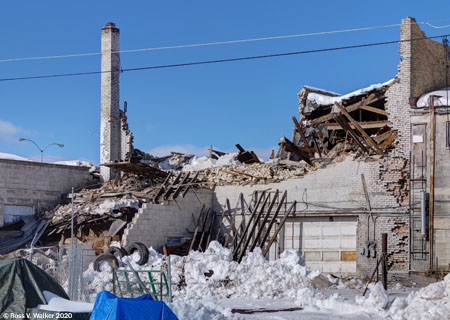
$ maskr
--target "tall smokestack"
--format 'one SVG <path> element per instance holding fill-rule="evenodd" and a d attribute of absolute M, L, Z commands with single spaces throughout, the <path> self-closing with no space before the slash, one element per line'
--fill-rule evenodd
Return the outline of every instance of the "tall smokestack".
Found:
<path fill-rule="evenodd" d="M 101 123 L 100 146 L 100 165 L 120 160 L 121 150 L 121 145 L 119 105 L 119 81 L 120 59 L 120 31 L 113 22 L 109 22 L 102 28 L 101 35 L 101 72 Z M 108 181 L 116 176 L 109 167 L 101 166 L 100 171 L 103 181 Z"/>

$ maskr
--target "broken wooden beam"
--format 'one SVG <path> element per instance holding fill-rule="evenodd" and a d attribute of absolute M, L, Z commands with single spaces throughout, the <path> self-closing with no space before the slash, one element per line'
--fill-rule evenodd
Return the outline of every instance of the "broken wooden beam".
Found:
<path fill-rule="evenodd" d="M 382 128 L 387 125 L 391 125 L 390 121 L 384 120 L 380 120 L 382 121 L 373 121 L 361 122 L 357 122 L 360 127 L 364 129 L 375 129 Z M 326 123 L 322 124 L 328 129 L 326 130 L 339 130 L 342 128 L 336 123 Z M 352 129 L 356 129 L 354 125 L 353 124 L 349 124 L 349 125 Z"/>
<path fill-rule="evenodd" d="M 364 153 L 368 154 L 370 152 L 369 151 L 364 144 L 360 141 L 360 137 L 353 130 L 349 125 L 343 118 L 342 116 L 336 114 L 334 118 L 334 119 L 341 127 L 353 140 L 361 149 Z"/>
<path fill-rule="evenodd" d="M 377 108 L 369 106 L 360 106 L 359 109 L 365 110 L 371 112 L 386 116 L 387 116 L 387 112 L 384 110 Z"/>
<path fill-rule="evenodd" d="M 275 241 L 279 233 L 283 227 L 292 210 L 294 209 L 296 205 L 296 201 L 295 200 L 286 212 L 284 216 L 280 222 L 269 243 L 263 252 L 263 256 L 266 256 L 270 249 L 270 248 Z"/>
<path fill-rule="evenodd" d="M 292 119 L 299 134 L 301 138 L 305 148 L 307 148 L 307 152 L 308 152 L 310 156 L 314 156 L 314 153 L 310 147 L 307 141 L 306 137 L 304 133 L 304 129 L 297 120 L 295 116 L 292 116 Z"/>
<path fill-rule="evenodd" d="M 260 178 L 246 173 L 235 171 L 230 169 L 226 169 L 222 168 L 221 170 L 226 173 L 237 176 L 242 176 L 242 177 L 258 179 L 259 180 Z"/>
<path fill-rule="evenodd" d="M 384 94 L 382 95 L 374 93 L 371 93 L 367 98 L 363 98 L 363 99 L 349 106 L 346 106 L 345 108 L 347 112 L 352 112 L 364 106 L 366 106 L 379 100 L 383 98 L 384 98 Z M 334 115 L 332 111 L 329 114 L 322 116 L 311 121 L 311 125 L 313 125 L 327 121 L 332 119 Z"/>
<path fill-rule="evenodd" d="M 249 228 L 250 228 L 251 223 L 256 215 L 260 204 L 263 198 L 265 198 L 264 206 L 267 201 L 269 199 L 265 197 L 265 193 L 263 190 L 263 192 L 257 201 L 257 202 L 253 210 L 250 210 L 251 213 L 250 218 L 244 230 L 241 235 L 241 237 L 238 243 L 234 249 L 233 254 L 234 258 L 236 259 L 239 252 L 240 248 L 244 241 Z M 241 226 L 244 221 L 245 220 L 241 220 Z M 242 201 L 243 197 L 241 197 Z"/>
<path fill-rule="evenodd" d="M 294 144 L 288 139 L 286 137 L 282 137 L 280 140 L 281 147 L 286 151 L 294 153 L 299 159 L 303 160 L 310 165 L 312 165 L 312 163 L 308 154 L 307 154 L 301 150 Z"/>
<path fill-rule="evenodd" d="M 353 119 L 345 109 L 343 106 L 338 103 L 334 104 L 338 107 L 342 114 L 344 114 L 347 119 L 353 124 L 357 131 L 359 131 L 365 140 L 379 155 L 383 156 L 384 154 L 382 150 L 364 130 L 358 123 L 357 121 Z"/>

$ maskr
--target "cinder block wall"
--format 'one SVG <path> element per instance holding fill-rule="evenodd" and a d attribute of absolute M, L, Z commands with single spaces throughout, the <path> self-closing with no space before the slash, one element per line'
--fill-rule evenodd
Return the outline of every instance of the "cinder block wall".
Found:
<path fill-rule="evenodd" d="M 194 217 L 196 221 L 204 204 L 206 210 L 212 207 L 212 197 L 213 191 L 208 189 L 199 189 L 197 190 L 188 192 L 185 198 L 179 197 L 175 200 L 171 200 L 161 204 L 155 204 L 149 203 L 143 205 L 125 230 L 122 239 L 122 245 L 127 245 L 133 242 L 142 242 L 148 247 L 152 246 L 156 250 L 160 250 L 165 243 L 168 237 L 191 237 L 187 230 L 194 231 Z"/>
<path fill-rule="evenodd" d="M 49 207 L 57 204 L 60 200 L 63 193 L 70 192 L 72 187 L 76 188 L 88 185 L 94 183 L 93 177 L 89 173 L 89 167 L 69 166 L 35 162 L 0 159 L 0 227 L 4 222 L 4 205 L 16 205 L 31 206 L 43 208 Z"/>

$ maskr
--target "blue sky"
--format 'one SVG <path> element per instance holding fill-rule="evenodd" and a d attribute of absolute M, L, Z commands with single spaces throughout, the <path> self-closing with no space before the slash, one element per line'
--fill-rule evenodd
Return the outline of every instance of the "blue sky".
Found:
<path fill-rule="evenodd" d="M 233 150 L 236 142 L 265 156 L 283 135 L 290 137 L 292 130 L 291 116 L 298 114 L 297 93 L 305 84 L 341 93 L 346 93 L 372 84 L 386 81 L 395 76 L 399 60 L 397 44 L 377 47 L 250 61 L 125 73 L 121 74 L 121 103 L 127 100 L 129 123 L 135 137 L 135 148 L 160 154 L 173 150 L 201 153 L 211 144 L 220 150 Z M 1 48 L 0 59 L 96 52 L 100 51 L 100 29 L 106 22 L 113 21 L 121 30 L 121 50 L 265 37 L 395 24 L 408 15 L 438 25 L 450 25 L 450 1 L 379 1 L 370 5 L 365 1 L 180 1 L 4 1 L 0 4 Z M 30 143 L 16 141 L 20 137 L 32 139 L 42 146 L 55 142 L 65 144 L 65 148 L 50 147 L 45 154 L 46 160 L 83 159 L 98 163 L 99 154 L 100 100 L 100 75 L 7 82 L 0 82 L 0 151 L 35 158 L 39 156 L 38 150 Z M 376 30 L 239 44 L 121 54 L 122 67 L 127 68 L 307 50 L 399 39 L 399 27 Z M 100 70 L 100 56 L 0 63 L 0 78 Z M 438 29 L 422 26 L 428 36 L 450 33 L 450 28 Z"/>

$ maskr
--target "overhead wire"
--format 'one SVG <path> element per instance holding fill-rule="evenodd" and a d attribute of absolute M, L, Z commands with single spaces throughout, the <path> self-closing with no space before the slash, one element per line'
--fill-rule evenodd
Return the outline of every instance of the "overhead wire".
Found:
<path fill-rule="evenodd" d="M 261 55 L 257 56 L 252 56 L 202 61 L 183 63 L 151 66 L 128 68 L 117 70 L 96 71 L 72 73 L 67 73 L 44 75 L 5 78 L 0 78 L 0 82 L 37 79 L 65 77 L 89 75 L 106 73 L 129 72 L 133 71 L 150 70 L 172 68 L 181 67 L 202 65 L 220 63 L 242 61 L 279 57 L 283 57 L 296 55 L 316 53 L 335 51 L 341 50 L 361 48 L 385 45 L 394 44 L 405 42 L 426 40 L 427 39 L 441 38 L 449 36 L 450 34 L 428 37 L 400 40 L 371 43 L 329 48 L 317 49 L 282 53 Z"/>
<path fill-rule="evenodd" d="M 179 45 L 156 47 L 121 50 L 112 53 L 129 53 L 150 51 L 174 49 L 200 47 L 231 44 L 255 42 L 260 41 L 274 40 L 294 38 L 303 37 L 344 33 L 352 32 L 373 30 L 400 26 L 403 24 L 390 24 L 386 25 L 337 30 L 318 32 L 307 33 L 278 36 L 265 37 L 245 39 L 202 43 Z M 59 55 L 13 58 L 0 59 L 0 62 L 9 62 L 24 61 L 37 60 L 56 59 L 65 58 L 82 57 L 99 55 L 103 52 L 93 52 L 89 53 L 84 53 Z M 427 25 L 433 28 L 440 29 L 450 27 L 450 25 L 442 26 L 435 26 L 427 22 L 416 22 L 412 24 L 420 24 Z"/>

